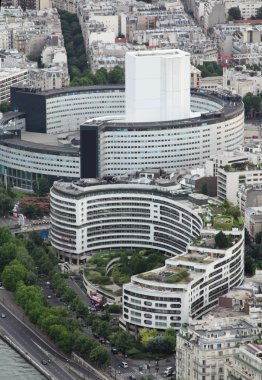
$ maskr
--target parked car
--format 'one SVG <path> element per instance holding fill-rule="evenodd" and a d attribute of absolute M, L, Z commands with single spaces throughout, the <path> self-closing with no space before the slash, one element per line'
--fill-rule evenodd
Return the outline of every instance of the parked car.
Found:
<path fill-rule="evenodd" d="M 1 313 L 1 318 L 6 318 L 6 315 L 3 313 Z"/>
<path fill-rule="evenodd" d="M 172 367 L 167 367 L 164 372 L 164 376 L 167 377 L 172 376 L 174 373 L 174 368 Z"/>
<path fill-rule="evenodd" d="M 111 348 L 111 352 L 114 354 L 118 354 L 118 352 L 116 348 Z"/>

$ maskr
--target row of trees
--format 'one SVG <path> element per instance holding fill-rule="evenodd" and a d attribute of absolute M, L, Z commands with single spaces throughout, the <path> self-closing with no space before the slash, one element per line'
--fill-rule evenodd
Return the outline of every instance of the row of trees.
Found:
<path fill-rule="evenodd" d="M 172 353 L 175 349 L 175 330 L 169 329 L 164 336 L 158 337 L 156 330 L 142 330 L 140 339 L 136 339 L 133 335 L 119 328 L 116 320 L 109 314 L 107 309 L 101 316 L 91 314 L 78 295 L 67 285 L 63 276 L 56 266 L 56 261 L 51 246 L 44 243 L 38 232 L 32 232 L 27 239 L 22 236 L 14 237 L 7 228 L 0 228 L 0 273 L 3 284 L 8 290 L 15 292 L 17 302 L 24 310 L 30 319 L 34 323 L 47 335 L 54 341 L 58 348 L 67 353 L 74 351 L 84 358 L 100 365 L 108 363 L 110 359 L 109 352 L 94 339 L 89 337 L 82 331 L 79 319 L 73 318 L 65 307 L 49 307 L 41 289 L 37 284 L 37 277 L 39 273 L 47 275 L 54 292 L 62 301 L 69 305 L 70 313 L 73 312 L 91 328 L 95 337 L 101 337 L 110 341 L 111 345 L 115 347 L 124 354 L 134 355 L 138 353 L 165 354 Z"/>
<path fill-rule="evenodd" d="M 37 233 L 31 233 L 28 240 L 21 236 L 17 238 L 12 236 L 9 230 L 5 228 L 0 228 L 0 268 L 4 268 L 1 274 L 1 279 L 4 286 L 9 290 L 15 292 L 17 302 L 24 310 L 26 314 L 33 323 L 40 327 L 41 330 L 53 340 L 57 347 L 67 353 L 74 351 L 86 359 L 88 359 L 98 364 L 104 364 L 109 362 L 110 358 L 109 352 L 95 340 L 86 336 L 81 329 L 80 322 L 70 316 L 66 308 L 62 307 L 48 307 L 48 306 L 42 291 L 36 283 L 38 272 L 49 274 L 51 278 L 58 277 L 57 285 L 66 300 L 70 301 L 71 309 L 88 316 L 88 309 L 83 304 L 80 298 L 71 289 L 67 288 L 65 282 L 59 273 L 54 268 L 56 261 L 50 246 L 46 245 Z"/>
<path fill-rule="evenodd" d="M 13 208 L 15 195 L 9 188 L 6 189 L 3 184 L 0 184 L 0 216 L 7 216 L 12 209 Z"/>
<path fill-rule="evenodd" d="M 239 7 L 238 6 L 236 7 L 231 7 L 228 12 L 228 19 L 231 20 L 241 20 L 242 18 L 241 12 Z M 251 19 L 262 19 L 262 7 L 261 7 L 257 9 L 256 15 L 252 16 Z"/>
<path fill-rule="evenodd" d="M 71 81 L 70 86 L 82 86 L 106 84 L 119 84 L 124 83 L 124 71 L 121 67 L 117 66 L 108 72 L 103 68 L 100 69 L 94 74 L 88 69 L 87 60 L 84 42 L 81 31 L 81 28 L 77 16 L 64 11 L 59 11 L 63 36 L 68 60 L 69 72 Z"/>
<path fill-rule="evenodd" d="M 258 95 L 254 95 L 250 92 L 243 97 L 243 101 L 245 106 L 245 114 L 246 118 L 252 118 L 256 117 L 260 112 L 261 114 L 262 106 L 262 93 L 261 93 Z"/>
<path fill-rule="evenodd" d="M 223 74 L 223 70 L 221 66 L 216 62 L 203 62 L 203 65 L 197 65 L 197 67 L 201 72 L 202 78 L 215 76 L 220 76 Z"/>

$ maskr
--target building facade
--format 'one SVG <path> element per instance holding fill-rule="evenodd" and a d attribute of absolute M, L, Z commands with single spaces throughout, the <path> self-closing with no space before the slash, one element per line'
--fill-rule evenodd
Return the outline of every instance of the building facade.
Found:
<path fill-rule="evenodd" d="M 162 167 L 166 170 L 171 172 L 178 168 L 200 166 L 204 164 L 209 158 L 220 150 L 233 150 L 243 143 L 244 123 L 244 113 L 243 104 L 240 98 L 232 96 L 227 93 L 217 93 L 196 89 L 191 89 L 191 111 L 198 115 L 189 119 L 160 122 L 145 122 L 129 123 L 123 118 L 100 118 L 88 121 L 81 126 L 83 150 L 86 144 L 92 144 L 93 148 L 81 156 L 81 177 L 85 178 L 109 175 L 118 176 L 130 171 L 139 170 L 145 167 L 150 168 Z M 90 174 L 85 166 L 85 162 L 94 162 L 94 169 Z"/>
<path fill-rule="evenodd" d="M 186 207 L 180 205 L 168 190 L 154 186 L 146 185 L 118 184 L 111 185 L 99 180 L 81 180 L 74 183 L 55 182 L 51 191 L 51 241 L 57 252 L 60 259 L 65 259 L 75 263 L 83 262 L 89 254 L 93 251 L 118 247 L 147 247 L 162 250 L 171 255 L 181 254 L 193 237 L 197 236 L 202 225 L 201 219 Z M 68 241 L 68 235 L 73 236 Z"/>
<path fill-rule="evenodd" d="M 0 176 L 1 180 L 11 186 L 17 187 L 28 191 L 32 191 L 33 182 L 43 176 L 48 176 L 51 182 L 55 179 L 62 179 L 73 180 L 80 178 L 80 164 L 79 149 L 70 143 L 70 139 L 66 139 L 67 145 L 63 146 L 63 138 L 59 144 L 59 139 L 55 138 L 51 139 L 45 134 L 27 133 L 15 130 L 13 131 L 7 130 L 2 136 L 0 133 Z"/>
<path fill-rule="evenodd" d="M 247 198 L 247 191 L 245 191 L 245 188 L 259 186 L 261 189 L 262 179 L 262 170 L 253 168 L 251 169 L 247 167 L 241 170 L 230 166 L 232 167 L 226 168 L 218 168 L 217 187 L 217 191 L 218 199 L 223 202 L 226 199 L 233 203 L 235 205 L 239 205 L 240 208 L 243 214 Z M 243 187 L 243 190 L 240 188 Z"/>
<path fill-rule="evenodd" d="M 54 134 L 69 131 L 74 131 L 79 129 L 80 125 L 89 119 L 99 116 L 123 114 L 125 109 L 124 90 L 124 86 L 111 86 L 101 86 L 75 87 L 44 91 L 40 91 L 36 89 L 27 87 L 13 87 L 11 90 L 11 105 L 13 110 L 26 113 L 27 117 L 26 131 Z"/>
<path fill-rule="evenodd" d="M 225 375 L 228 380 L 233 380 L 237 379 L 246 380 L 252 379 L 253 380 L 261 380 L 262 368 L 262 345 L 260 344 L 250 343 L 240 347 L 237 351 L 232 360 L 228 361 L 225 366 Z"/>
<path fill-rule="evenodd" d="M 128 183 L 119 183 L 109 184 L 103 181 L 89 179 L 71 183 L 55 182 L 50 192 L 51 198 L 51 228 L 50 233 L 52 245 L 56 250 L 58 258 L 78 265 L 84 263 L 91 252 L 105 249 L 125 247 L 142 247 L 156 249 L 174 257 L 166 260 L 164 267 L 140 275 L 132 276 L 131 281 L 123 286 L 123 315 L 120 323 L 127 329 L 135 332 L 144 327 L 164 330 L 169 327 L 179 329 L 183 323 L 188 323 L 191 318 L 199 318 L 218 304 L 218 298 L 233 287 L 242 283 L 244 274 L 244 231 L 237 228 L 224 232 L 229 236 L 230 244 L 227 249 L 218 249 L 215 244 L 215 237 L 218 231 L 211 228 L 204 230 L 201 218 L 191 208 L 184 204 L 182 194 L 173 194 L 166 188 L 157 186 Z"/>
<path fill-rule="evenodd" d="M 28 70 L 26 69 L 12 68 L 7 68 L 1 69 L 0 67 L 0 103 L 4 101 L 10 101 L 10 96 L 11 86 L 21 84 L 27 84 L 28 78 Z"/>
<path fill-rule="evenodd" d="M 226 318 L 222 319 L 212 319 L 192 322 L 188 327 L 182 327 L 177 337 L 176 363 L 177 375 L 177 380 L 188 380 L 203 379 L 207 380 L 244 379 L 244 377 L 227 377 L 225 367 L 232 362 L 235 354 L 237 354 L 239 345 L 249 343 L 258 338 L 261 330 L 257 325 L 256 321 L 249 318 Z M 250 380 L 252 377 L 248 377 Z"/>

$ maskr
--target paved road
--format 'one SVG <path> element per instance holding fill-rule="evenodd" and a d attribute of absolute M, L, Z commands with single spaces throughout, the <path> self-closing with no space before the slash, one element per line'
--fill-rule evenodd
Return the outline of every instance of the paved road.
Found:
<path fill-rule="evenodd" d="M 40 365 L 42 365 L 41 361 L 50 359 L 51 362 L 43 366 L 51 375 L 60 380 L 74 380 L 75 378 L 68 373 L 66 367 L 68 359 L 63 355 L 59 353 L 52 347 L 38 336 L 37 333 L 30 329 L 21 321 L 17 318 L 0 302 L 0 314 L 2 313 L 6 314 L 6 318 L 0 318 L 0 328 L 6 331 L 9 337 L 14 339 L 17 344 L 22 348 Z M 84 369 L 70 360 L 70 365 L 92 380 L 101 380 L 95 375 L 90 373 L 88 370 Z"/>
<path fill-rule="evenodd" d="M 50 359 L 52 361 L 45 366 L 42 366 L 56 378 L 60 379 L 71 380 L 73 379 L 62 367 L 66 361 L 64 358 L 59 355 L 48 345 L 43 341 L 32 331 L 10 313 L 8 309 L 1 304 L 0 309 L 0 313 L 4 313 L 6 316 L 6 318 L 0 318 L 0 325 L 8 334 L 11 339 L 13 338 L 16 343 L 26 352 L 40 365 L 42 365 L 41 361 Z"/>
<path fill-rule="evenodd" d="M 164 379 L 163 373 L 166 367 L 175 366 L 175 361 L 173 358 L 171 363 L 164 360 L 159 361 L 159 369 L 157 373 L 155 366 L 155 362 L 150 362 L 150 369 L 146 369 L 145 362 L 124 358 L 121 354 L 115 355 L 111 354 L 111 347 L 105 346 L 109 351 L 111 355 L 111 366 L 108 370 L 108 375 L 109 379 L 127 380 L 131 374 L 137 379 L 143 376 L 148 376 L 150 375 L 152 379 L 156 380 L 160 380 Z M 90 306 L 90 299 L 86 294 L 72 278 L 66 280 L 69 287 L 76 291 L 76 292 L 87 306 Z M 89 336 L 94 337 L 90 329 L 83 329 Z M 128 368 L 123 368 L 121 365 L 122 360 L 128 363 Z M 139 366 L 142 365 L 145 369 L 139 372 Z"/>

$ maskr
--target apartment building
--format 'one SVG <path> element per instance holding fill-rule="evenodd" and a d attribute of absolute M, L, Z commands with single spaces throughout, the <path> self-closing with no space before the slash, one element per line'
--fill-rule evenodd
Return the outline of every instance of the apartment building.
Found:
<path fill-rule="evenodd" d="M 11 86 L 12 86 L 20 84 L 27 84 L 28 82 L 28 70 L 26 69 L 12 68 L 0 68 L 0 103 L 4 101 L 10 101 L 10 90 Z"/>
<path fill-rule="evenodd" d="M 227 363 L 230 369 L 230 364 L 234 359 L 234 355 L 238 353 L 239 345 L 250 343 L 259 338 L 261 330 L 257 321 L 249 318 L 225 318 L 221 319 L 212 318 L 199 321 L 193 321 L 187 326 L 182 326 L 177 337 L 176 360 L 176 370 L 177 380 L 213 380 L 236 379 L 236 377 L 227 377 L 228 370 L 226 369 Z"/>
<path fill-rule="evenodd" d="M 262 208 L 261 206 L 259 207 L 247 207 L 245 210 L 245 225 L 252 239 L 255 239 L 257 233 L 262 232 Z M 262 198 L 262 188 L 261 186 L 260 197 L 260 201 Z"/>
<path fill-rule="evenodd" d="M 225 363 L 225 373 L 226 379 L 231 380 L 239 379 L 244 380 L 261 380 L 262 368 L 262 344 L 250 343 L 240 347 L 235 354 L 232 359 Z"/>
<path fill-rule="evenodd" d="M 241 16 L 242 18 L 247 20 L 252 18 L 252 16 L 256 16 L 257 11 L 261 6 L 261 1 L 259 0 L 243 0 L 240 2 L 236 0 L 226 0 L 224 1 L 225 5 L 225 8 L 226 14 L 230 8 L 234 7 L 238 7 L 240 8 Z"/>
<path fill-rule="evenodd" d="M 252 168 L 248 165 L 244 166 L 241 168 L 235 166 L 231 166 L 224 168 L 218 168 L 217 189 L 217 193 L 219 201 L 223 201 L 226 199 L 233 203 L 234 205 L 238 205 L 238 192 L 239 188 L 243 185 L 249 187 L 249 186 L 260 185 L 262 184 L 262 170 L 258 169 Z"/>

